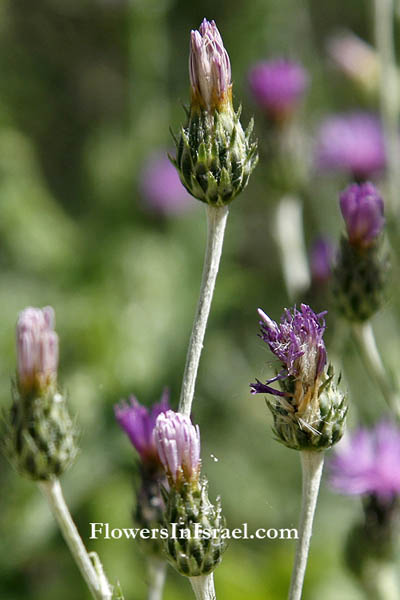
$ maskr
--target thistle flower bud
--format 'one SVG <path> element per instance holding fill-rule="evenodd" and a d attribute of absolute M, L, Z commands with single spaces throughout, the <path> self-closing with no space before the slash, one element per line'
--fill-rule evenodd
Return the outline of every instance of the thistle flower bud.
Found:
<path fill-rule="evenodd" d="M 250 175 L 258 160 L 256 144 L 250 141 L 253 126 L 252 122 L 244 133 L 240 120 L 240 111 L 234 112 L 232 102 L 230 61 L 215 23 L 204 20 L 198 31 L 191 31 L 191 41 L 189 67 L 191 86 L 191 104 L 187 123 L 181 130 L 179 138 L 175 139 L 177 154 L 175 159 L 171 159 L 179 174 L 182 183 L 191 195 L 203 202 L 216 206 L 222 206 L 230 203 L 246 186 Z"/>
<path fill-rule="evenodd" d="M 355 184 L 348 187 L 342 194 L 340 198 L 340 206 L 347 228 L 348 238 L 343 236 L 340 245 L 340 250 L 334 272 L 334 296 L 338 309 L 344 317 L 351 321 L 360 322 L 367 320 L 379 309 L 382 301 L 386 278 L 388 263 L 386 256 L 382 256 L 381 247 L 381 234 L 384 226 L 383 201 L 377 189 L 370 183 L 366 183 L 359 186 Z"/>
<path fill-rule="evenodd" d="M 323 237 L 318 237 L 313 242 L 310 253 L 310 266 L 312 279 L 313 283 L 320 284 L 326 283 L 331 278 L 332 269 L 333 247 L 329 240 Z"/>
<path fill-rule="evenodd" d="M 379 192 L 372 183 L 365 183 L 361 185 L 354 184 L 349 186 L 340 196 L 340 207 L 346 226 L 350 244 L 364 249 L 374 243 L 384 227 L 384 204 Z"/>
<path fill-rule="evenodd" d="M 141 528 L 153 529 L 160 528 L 163 522 L 163 517 L 165 506 L 161 493 L 160 486 L 167 485 L 165 474 L 157 452 L 154 435 L 154 429 L 157 417 L 169 410 L 169 393 L 166 388 L 162 395 L 160 402 L 155 404 L 149 409 L 139 404 L 136 398 L 132 396 L 129 404 L 122 403 L 114 407 L 116 419 L 122 429 L 127 435 L 140 457 L 139 471 L 140 481 L 136 494 L 136 505 L 133 517 L 134 522 Z M 162 541 L 157 538 L 148 540 L 140 540 L 142 551 L 147 554 L 162 557 L 163 551 Z"/>
<path fill-rule="evenodd" d="M 168 539 L 164 541 L 164 548 L 168 560 L 180 573 L 189 577 L 195 577 L 211 573 L 220 562 L 227 542 L 222 537 L 222 531 L 225 526 L 225 521 L 221 513 L 221 508 L 219 499 L 214 507 L 209 500 L 206 480 L 200 480 L 200 439 L 199 428 L 192 425 L 190 419 L 184 415 L 169 411 L 157 418 L 154 434 L 159 455 L 168 477 L 169 489 L 163 489 L 166 506 L 164 518 L 164 526 L 169 532 Z M 201 535 L 205 529 L 212 535 L 206 536 Z"/>
<path fill-rule="evenodd" d="M 16 338 L 17 344 L 17 380 L 20 393 L 28 394 L 34 393 L 56 385 L 58 362 L 58 337 L 54 329 L 54 310 L 50 307 L 39 309 L 28 307 L 20 313 L 17 324 Z"/>
<path fill-rule="evenodd" d="M 57 389 L 58 341 L 58 337 L 54 330 L 54 312 L 52 308 L 37 309 L 29 307 L 20 313 L 17 325 L 17 353 L 18 357 L 17 378 L 17 385 L 13 387 L 13 403 L 6 424 L 5 449 L 7 456 L 15 467 L 22 475 L 35 480 L 47 480 L 60 476 L 72 462 L 76 455 L 76 433 L 68 412 L 65 398 Z"/>
<path fill-rule="evenodd" d="M 154 432 L 154 437 L 159 457 L 163 465 L 168 477 L 171 486 L 178 487 L 184 482 L 191 483 L 197 483 L 200 470 L 200 434 L 198 426 L 193 426 L 189 417 L 170 410 L 158 416 Z"/>
<path fill-rule="evenodd" d="M 287 119 L 293 112 L 298 105 L 303 96 L 308 84 L 308 77 L 306 71 L 299 63 L 281 58 L 271 60 L 257 63 L 250 71 L 249 76 L 249 81 L 250 89 L 256 101 L 259 105 L 273 121 L 281 122 Z"/>
<path fill-rule="evenodd" d="M 275 396 L 275 402 L 267 401 L 274 418 L 274 431 L 278 440 L 290 448 L 298 450 L 324 450 L 330 447 L 342 437 L 347 409 L 344 396 L 335 384 L 332 365 L 325 369 L 327 357 L 323 337 L 325 329 L 324 313 L 315 314 L 309 306 L 302 304 L 299 311 L 295 308 L 291 311 L 286 309 L 279 325 L 260 310 L 261 322 L 261 336 L 275 356 L 281 361 L 282 368 L 278 375 L 270 379 L 264 384 L 257 380 L 251 384 L 252 394 L 265 393 Z M 280 391 L 270 385 L 276 381 L 280 382 Z"/>

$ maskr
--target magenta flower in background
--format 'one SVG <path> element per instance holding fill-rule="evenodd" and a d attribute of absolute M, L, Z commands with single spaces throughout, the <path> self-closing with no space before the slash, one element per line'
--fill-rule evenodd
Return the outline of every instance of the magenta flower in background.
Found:
<path fill-rule="evenodd" d="M 58 346 L 58 334 L 54 331 L 55 317 L 53 308 L 48 306 L 42 309 L 28 307 L 19 314 L 16 331 L 18 384 L 21 391 L 27 393 L 38 391 L 42 391 L 47 387 L 56 383 L 59 351 Z"/>
<path fill-rule="evenodd" d="M 388 421 L 382 421 L 372 429 L 360 428 L 343 440 L 339 446 L 331 463 L 331 484 L 336 490 L 349 495 L 375 495 L 383 500 L 390 499 L 400 494 L 400 430 L 398 426 Z"/>
<path fill-rule="evenodd" d="M 281 58 L 277 58 L 271 60 L 260 62 L 253 67 L 250 71 L 248 77 L 250 89 L 258 105 L 273 119 L 280 120 L 291 114 L 302 98 L 308 85 L 308 76 L 305 70 L 299 63 Z"/>
<path fill-rule="evenodd" d="M 311 247 L 310 254 L 310 266 L 312 278 L 313 281 L 319 283 L 324 283 L 330 279 L 334 252 L 332 243 L 326 237 L 317 237 L 314 241 Z"/>
<path fill-rule="evenodd" d="M 140 188 L 141 194 L 147 205 L 153 211 L 164 215 L 173 214 L 178 214 L 186 211 L 192 209 L 195 203 L 182 184 L 175 168 L 169 160 L 166 152 L 155 152 L 147 161 L 143 167 L 140 179 Z"/>
<path fill-rule="evenodd" d="M 161 414 L 157 419 L 154 431 L 154 437 L 159 457 L 163 465 L 171 484 L 177 486 L 183 481 L 190 482 L 197 481 L 199 475 L 200 465 L 200 436 L 199 427 L 192 424 L 190 418 L 185 415 L 170 410 L 164 414 Z"/>
<path fill-rule="evenodd" d="M 352 245 L 364 248 L 368 247 L 374 242 L 381 232 L 385 223 L 384 214 L 384 204 L 379 192 L 372 183 L 368 182 L 360 185 L 352 184 L 340 195 L 340 207 L 346 225 L 349 241 Z"/>
<path fill-rule="evenodd" d="M 149 409 L 138 402 L 136 398 L 132 396 L 129 404 L 124 403 L 114 406 L 115 416 L 120 426 L 128 436 L 133 445 L 138 452 L 143 463 L 155 463 L 159 462 L 153 432 L 157 418 L 160 414 L 165 413 L 169 410 L 169 393 L 165 389 L 160 402 L 155 404 Z"/>
<path fill-rule="evenodd" d="M 210 22 L 204 19 L 198 30 L 191 30 L 191 38 L 189 64 L 189 69 L 192 99 L 192 105 L 197 104 L 209 111 L 219 107 L 230 99 L 231 77 L 231 68 L 229 56 L 224 46 L 222 38 L 214 21 Z"/>
<path fill-rule="evenodd" d="M 317 314 L 307 305 L 301 304 L 299 311 L 295 306 L 291 311 L 286 308 L 279 324 L 272 320 L 260 309 L 258 311 L 262 321 L 260 321 L 261 329 L 260 337 L 267 343 L 271 351 L 282 363 L 282 371 L 276 376 L 263 384 L 257 380 L 256 383 L 251 384 L 251 393 L 267 393 L 284 397 L 286 393 L 270 387 L 271 383 L 284 379 L 290 376 L 302 382 L 303 386 L 308 389 L 313 388 L 326 363 L 326 351 L 323 336 L 325 329 L 324 312 Z"/>
<path fill-rule="evenodd" d="M 364 112 L 352 112 L 345 114 L 331 116 L 323 122 L 317 134 L 317 138 L 315 154 L 315 160 L 317 168 L 328 171 L 344 171 L 360 181 L 383 170 L 386 164 L 383 134 L 381 124 L 377 116 Z"/>

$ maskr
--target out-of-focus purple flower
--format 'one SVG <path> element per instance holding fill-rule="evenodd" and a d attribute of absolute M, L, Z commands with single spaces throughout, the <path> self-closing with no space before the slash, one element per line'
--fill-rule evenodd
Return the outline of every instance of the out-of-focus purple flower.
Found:
<path fill-rule="evenodd" d="M 187 192 L 181 182 L 177 171 L 168 158 L 166 153 L 161 152 L 157 152 L 148 159 L 143 167 L 140 179 L 140 191 L 150 210 L 164 215 L 181 213 L 193 208 L 194 204 L 193 200 Z"/>
<path fill-rule="evenodd" d="M 321 283 L 325 283 L 330 278 L 331 274 L 332 261 L 334 252 L 331 242 L 324 237 L 319 237 L 313 241 L 310 253 L 310 264 L 312 279 L 314 282 Z"/>
<path fill-rule="evenodd" d="M 303 96 L 308 84 L 308 77 L 306 71 L 299 63 L 281 58 L 261 62 L 257 64 L 250 70 L 248 78 L 251 91 L 255 99 L 262 109 L 266 111 L 271 118 L 281 120 L 290 114 L 296 107 Z"/>
<path fill-rule="evenodd" d="M 252 393 L 267 393 L 279 396 L 286 396 L 286 392 L 276 390 L 269 385 L 274 382 L 282 380 L 290 376 L 302 385 L 296 387 L 298 396 L 295 403 L 301 412 L 305 404 L 310 401 L 313 392 L 317 385 L 319 376 L 322 372 L 326 363 L 326 351 L 323 336 L 325 329 L 324 312 L 317 314 L 307 305 L 301 304 L 299 311 L 294 307 L 291 311 L 286 308 L 279 325 L 268 317 L 261 309 L 257 310 L 261 318 L 261 337 L 268 345 L 273 354 L 282 362 L 282 371 L 275 377 L 263 384 L 257 380 L 251 387 Z"/>
<path fill-rule="evenodd" d="M 368 247 L 374 242 L 381 232 L 385 223 L 384 214 L 384 204 L 379 192 L 372 183 L 368 182 L 360 185 L 352 184 L 340 195 L 340 206 L 342 214 L 346 224 L 349 241 L 352 245 L 364 248 Z"/>
<path fill-rule="evenodd" d="M 345 114 L 332 116 L 326 119 L 322 124 L 317 135 L 316 152 L 315 158 L 317 167 L 322 170 L 334 170 L 347 172 L 359 180 L 366 179 L 373 174 L 382 171 L 385 166 L 385 154 L 383 134 L 381 124 L 378 118 L 371 114 L 363 112 L 353 112 Z"/>
<path fill-rule="evenodd" d="M 154 437 L 159 457 L 163 465 L 171 484 L 178 487 L 182 481 L 191 482 L 197 481 L 200 469 L 200 436 L 199 427 L 192 424 L 190 418 L 185 415 L 170 410 L 164 414 L 161 414 L 157 419 L 154 431 Z"/>
<path fill-rule="evenodd" d="M 392 498 L 400 494 L 400 430 L 398 426 L 388 421 L 382 421 L 372 429 L 360 428 L 340 444 L 331 463 L 331 483 L 336 490 L 349 495 L 375 495 L 384 500 Z"/>
<path fill-rule="evenodd" d="M 22 393 L 44 392 L 50 386 L 54 386 L 57 378 L 58 358 L 58 336 L 54 330 L 55 316 L 53 308 L 48 306 L 42 309 L 28 307 L 19 314 L 16 331 L 18 387 Z"/>
<path fill-rule="evenodd" d="M 189 64 L 189 69 L 192 97 L 192 106 L 197 105 L 209 111 L 220 107 L 231 100 L 231 67 L 229 57 L 218 29 L 214 21 L 210 22 L 204 19 L 198 30 L 191 30 L 191 38 Z"/>
<path fill-rule="evenodd" d="M 123 429 L 138 452 L 144 464 L 153 464 L 159 462 L 153 432 L 157 418 L 160 414 L 166 413 L 169 409 L 169 393 L 165 389 L 159 403 L 154 404 L 150 410 L 147 407 L 140 405 L 136 398 L 132 396 L 129 404 L 123 403 L 116 405 L 114 409 L 116 418 L 121 428 Z"/>

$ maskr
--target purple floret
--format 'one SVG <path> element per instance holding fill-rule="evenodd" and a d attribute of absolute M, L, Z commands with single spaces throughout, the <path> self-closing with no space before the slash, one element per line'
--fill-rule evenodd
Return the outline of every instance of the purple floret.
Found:
<path fill-rule="evenodd" d="M 349 186 L 340 196 L 340 207 L 345 222 L 350 243 L 356 246 L 367 247 L 373 243 L 382 231 L 385 222 L 384 215 L 384 204 L 379 192 L 372 183 L 365 183 L 361 185 L 354 184 Z"/>

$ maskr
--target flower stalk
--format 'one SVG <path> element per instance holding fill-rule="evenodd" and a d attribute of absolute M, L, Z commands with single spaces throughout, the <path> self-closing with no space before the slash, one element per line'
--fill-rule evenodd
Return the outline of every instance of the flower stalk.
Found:
<path fill-rule="evenodd" d="M 101 564 L 97 555 L 94 555 L 93 563 L 90 558 L 68 509 L 67 505 L 63 496 L 61 485 L 58 479 L 54 479 L 47 481 L 40 481 L 38 484 L 46 499 L 61 530 L 62 534 L 79 569 L 92 595 L 95 600 L 111 600 L 112 596 L 112 589 L 106 578 Z"/>
<path fill-rule="evenodd" d="M 395 416 L 400 420 L 400 395 L 393 388 L 390 384 L 390 381 L 379 352 L 371 323 L 368 321 L 364 323 L 352 323 L 352 329 L 354 338 L 360 350 L 363 361 L 367 370 L 375 381 L 381 392 L 388 406 Z"/>
<path fill-rule="evenodd" d="M 153 556 L 148 558 L 148 573 L 149 577 L 148 592 L 147 600 L 162 600 L 164 586 L 166 574 L 167 567 L 167 563 L 163 560 L 157 557 Z"/>
<path fill-rule="evenodd" d="M 321 477 L 323 469 L 324 459 L 324 452 L 307 451 L 303 450 L 300 454 L 301 458 L 303 483 L 302 486 L 302 506 L 299 527 L 299 538 L 295 558 L 288 600 L 301 600 L 304 579 L 307 563 L 312 532 L 313 522 L 318 496 Z"/>
<path fill-rule="evenodd" d="M 197 600 L 216 600 L 216 597 L 214 587 L 213 573 L 203 576 L 195 577 L 191 577 L 190 580 L 196 599 Z"/>
<path fill-rule="evenodd" d="M 179 406 L 179 412 L 190 416 L 194 393 L 196 380 L 205 333 L 221 257 L 225 229 L 229 210 L 227 206 L 218 206 L 206 205 L 207 223 L 207 240 L 200 293 L 191 335 L 187 355 L 181 391 Z"/>

